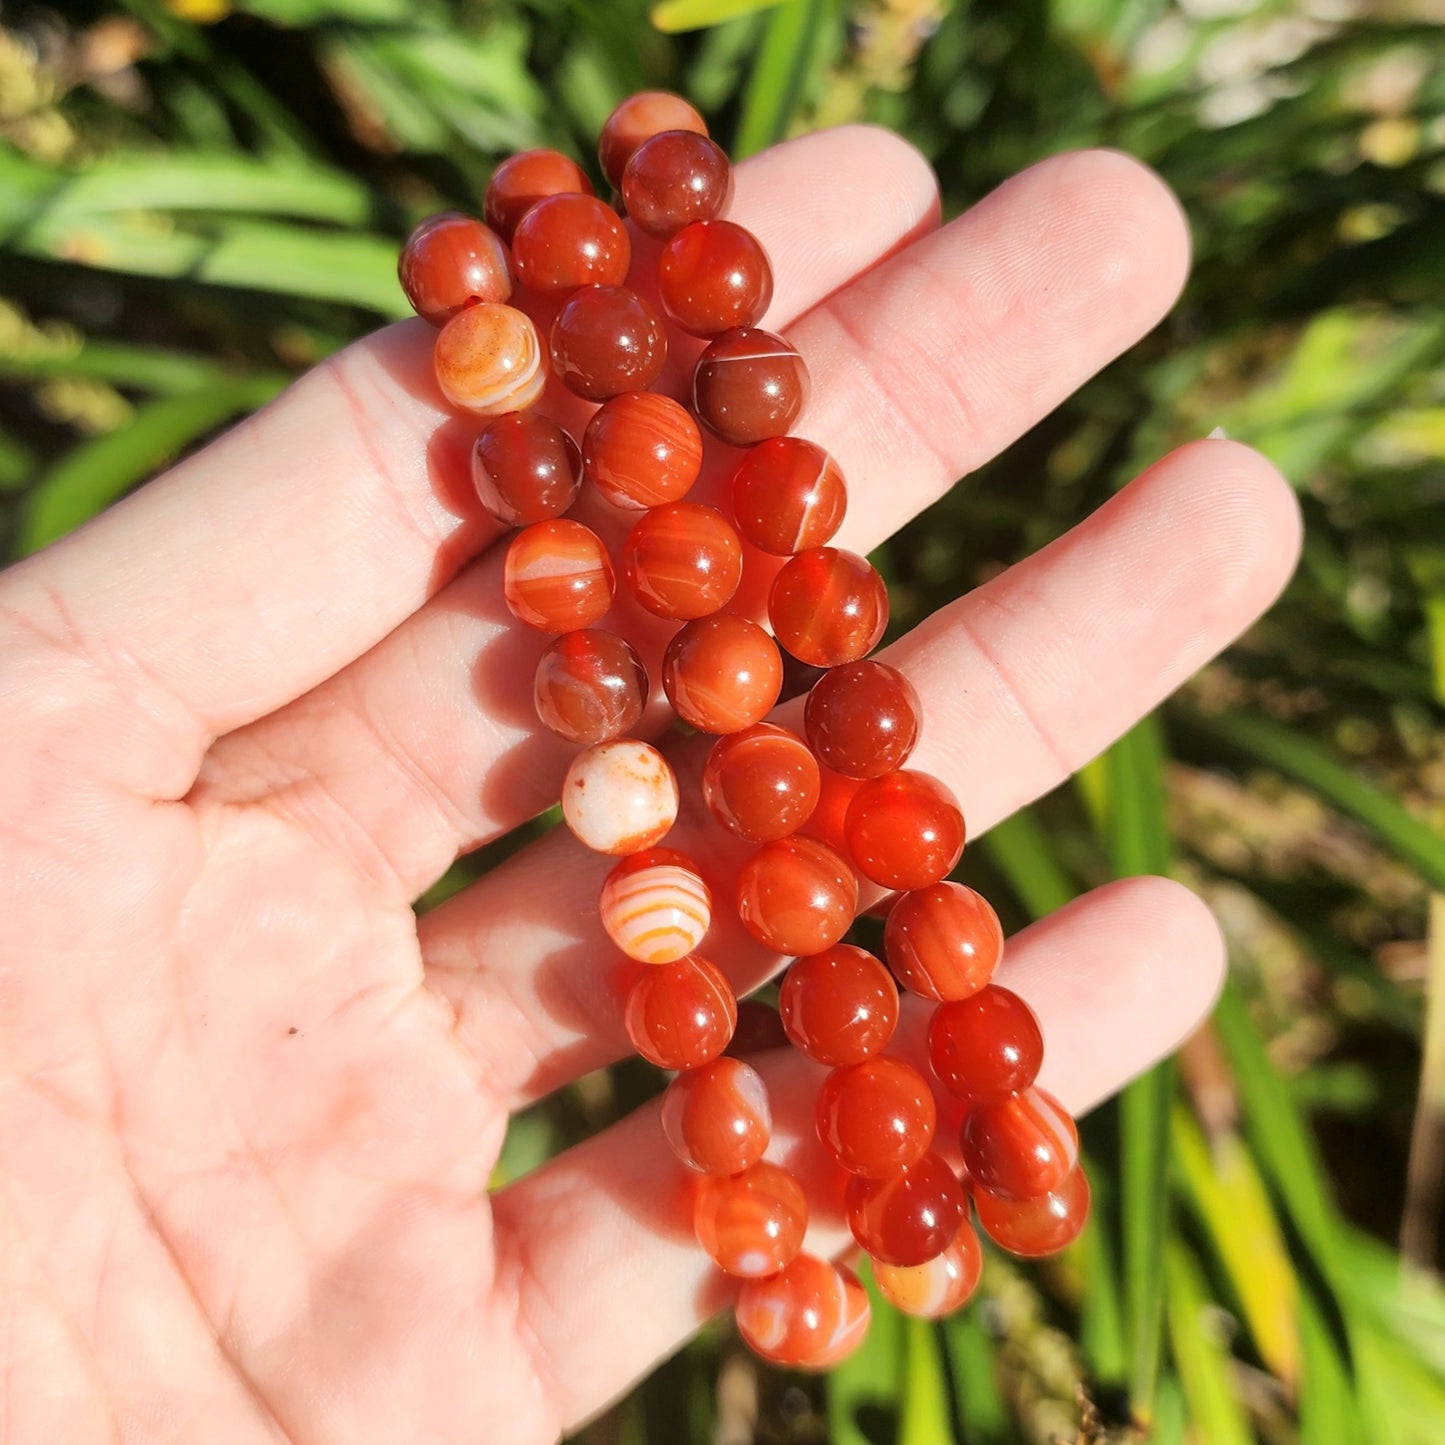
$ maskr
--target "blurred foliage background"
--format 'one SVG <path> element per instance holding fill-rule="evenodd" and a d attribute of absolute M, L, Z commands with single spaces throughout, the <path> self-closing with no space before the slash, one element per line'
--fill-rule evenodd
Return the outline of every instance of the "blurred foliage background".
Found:
<path fill-rule="evenodd" d="M 1439 0 L 904 0 L 519 0 L 5 0 L 0 5 L 0 521 L 10 555 L 39 548 L 362 332 L 404 311 L 393 258 L 410 222 L 443 205 L 474 209 L 493 163 L 515 148 L 552 143 L 582 156 L 616 98 L 647 85 L 686 92 L 738 156 L 802 129 L 867 116 L 908 134 L 936 164 L 950 215 L 1029 161 L 1070 146 L 1118 145 L 1159 168 L 1193 222 L 1198 262 L 1186 297 L 1164 326 L 883 551 L 899 629 L 1073 523 L 1150 459 L 1217 426 L 1269 453 L 1297 487 L 1309 525 L 1304 563 L 1282 603 L 1246 640 L 1075 781 L 982 839 L 963 866 L 1016 926 L 1115 874 L 1172 871 L 1210 899 L 1232 944 L 1233 979 L 1209 1028 L 1084 1126 L 1096 1176 L 1096 1218 L 1079 1247 L 1044 1269 L 991 1256 L 979 1302 L 938 1328 L 878 1311 L 868 1347 L 824 1384 L 761 1370 L 718 1323 L 582 1437 L 595 1445 L 836 1441 L 839 1445 L 1151 1440 L 1209 1445 L 1436 1445 L 1445 1435 L 1445 1301 L 1438 1275 L 1445 1153 L 1445 5 Z M 517 1121 L 503 1169 L 522 1171 L 657 1087 L 631 1066 L 595 1077 Z"/>

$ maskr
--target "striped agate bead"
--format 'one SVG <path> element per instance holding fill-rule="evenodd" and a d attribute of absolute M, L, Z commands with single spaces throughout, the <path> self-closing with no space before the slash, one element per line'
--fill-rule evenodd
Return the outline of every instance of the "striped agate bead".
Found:
<path fill-rule="evenodd" d="M 976 1186 L 1010 1200 L 1031 1199 L 1057 1190 L 1078 1162 L 1079 1146 L 1077 1127 L 1064 1106 L 1052 1095 L 1034 1086 L 1001 1102 L 980 1105 L 969 1111 L 961 1135 L 962 1157 Z"/>
<path fill-rule="evenodd" d="M 874 1261 L 873 1272 L 881 1294 L 896 1308 L 907 1314 L 928 1319 L 935 1319 L 948 1315 L 966 1303 L 977 1287 L 982 1267 L 982 1253 L 977 1233 L 965 1218 L 944 1251 L 921 1264 L 909 1266 Z"/>
<path fill-rule="evenodd" d="M 965 885 L 946 881 L 904 894 L 891 909 L 884 930 L 884 952 L 898 982 L 910 991 L 932 1000 L 947 1001 L 968 997 L 988 984 L 1000 961 L 1004 945 L 1003 929 L 996 913 L 983 895 Z"/>
<path fill-rule="evenodd" d="M 693 1170 L 714 1175 L 732 1175 L 748 1168 L 761 1159 L 771 1137 L 771 1113 L 766 1086 L 757 1072 L 740 1059 L 723 1057 L 680 1075 L 671 1082 L 662 1098 L 661 1121 L 665 1136 L 678 1159 Z"/>
<path fill-rule="evenodd" d="M 738 1328 L 747 1344 L 760 1356 L 775 1363 L 797 1369 L 824 1370 L 841 1361 L 863 1342 L 870 1320 L 868 1295 L 853 1271 L 802 1252 L 786 1268 L 769 1278 L 750 1280 L 741 1288 L 735 1312 Z"/>
<path fill-rule="evenodd" d="M 559 518 L 532 524 L 515 535 L 508 547 L 503 570 L 503 593 L 510 611 L 519 621 L 545 632 L 558 633 L 589 628 L 602 619 L 611 607 L 616 577 L 604 543 L 590 528 L 569 519 Z"/>
<path fill-rule="evenodd" d="M 628 1036 L 638 1053 L 656 1066 L 671 1070 L 695 1069 L 718 1057 L 731 1041 L 737 1018 L 737 1003 L 731 989 L 719 969 L 703 958 L 692 956 L 643 970 L 633 983 L 625 1006 L 624 1021 Z"/>
<path fill-rule="evenodd" d="M 759 549 L 772 555 L 785 556 L 826 544 L 838 530 L 846 509 L 846 485 L 834 458 L 815 443 L 792 435 L 767 439 L 748 451 L 731 482 L 732 512 L 739 532 Z"/>
<path fill-rule="evenodd" d="M 798 1256 L 806 1231 L 808 1216 L 806 1196 L 800 1183 L 789 1171 L 764 1160 L 731 1176 L 707 1176 L 699 1182 L 694 1201 L 694 1227 L 698 1242 L 719 1267 L 732 1276 L 751 1280 L 775 1274 Z"/>
<path fill-rule="evenodd" d="M 627 855 L 653 847 L 668 833 L 677 816 L 680 798 L 676 777 L 663 755 L 654 747 L 634 739 L 614 739 L 587 748 L 573 759 L 563 782 L 561 800 L 564 820 L 578 840 L 592 850 L 611 855 Z"/>
<path fill-rule="evenodd" d="M 454 406 L 486 416 L 527 409 L 540 398 L 548 377 L 547 355 L 532 321 L 521 311 L 506 305 L 484 302 L 466 307 L 445 324 L 436 338 L 433 367 L 440 390 Z"/>
<path fill-rule="evenodd" d="M 611 940 L 629 957 L 651 964 L 669 963 L 682 958 L 698 947 L 712 920 L 710 891 L 689 859 L 673 850 L 653 848 L 630 856 L 614 868 L 603 884 L 599 904 L 600 919 Z"/>
<path fill-rule="evenodd" d="M 1091 1201 L 1091 1190 L 1082 1166 L 1076 1165 L 1057 1188 L 1044 1195 L 1022 1200 L 1006 1199 L 982 1189 L 973 1191 L 980 1227 L 1002 1248 L 1021 1257 L 1042 1257 L 1060 1251 L 1078 1237 L 1088 1219 Z"/>

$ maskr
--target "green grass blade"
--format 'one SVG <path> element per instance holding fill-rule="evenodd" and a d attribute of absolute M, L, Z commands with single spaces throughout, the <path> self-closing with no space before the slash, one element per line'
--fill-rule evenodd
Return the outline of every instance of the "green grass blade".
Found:
<path fill-rule="evenodd" d="M 1417 869 L 1434 889 L 1445 890 L 1445 837 L 1401 807 L 1387 792 L 1367 782 L 1325 748 L 1283 724 L 1261 716 L 1238 713 L 1189 716 L 1188 729 L 1239 752 L 1309 788 L 1344 813 L 1369 828 L 1402 859 Z"/>
<path fill-rule="evenodd" d="M 54 377 L 72 377 L 106 382 L 112 385 L 158 395 L 181 395 L 238 379 L 236 371 L 205 356 L 143 346 L 86 339 L 77 345 L 59 346 L 43 354 L 0 355 L 0 375 L 23 380 L 42 380 Z M 278 388 L 291 379 L 278 372 L 265 375 Z"/>
<path fill-rule="evenodd" d="M 1237 1396 L 1232 1377 L 1233 1366 L 1230 1353 L 1219 1340 L 1211 1320 L 1211 1300 L 1197 1262 L 1180 1242 L 1172 1240 L 1166 1252 L 1167 1306 L 1170 1345 L 1193 1428 L 1200 1438 L 1212 1445 L 1254 1445 L 1255 1438 Z"/>
<path fill-rule="evenodd" d="M 948 1439 L 951 1432 L 951 1414 L 938 1327 L 931 1322 L 913 1317 L 905 1317 L 903 1322 L 904 1366 L 897 1445 L 935 1445 Z"/>
<path fill-rule="evenodd" d="M 829 1373 L 827 1384 L 827 1412 L 830 1441 L 835 1445 L 877 1445 L 879 1436 L 875 1428 L 881 1416 L 892 1418 L 898 1409 L 905 1369 L 904 1317 L 883 1300 L 866 1265 L 859 1274 L 868 1289 L 872 1309 L 869 1331 L 861 1347 Z"/>
<path fill-rule="evenodd" d="M 1112 1384 L 1124 1380 L 1128 1369 L 1129 1357 L 1124 1332 L 1123 1311 L 1117 1266 L 1110 1235 L 1103 1222 L 1113 1209 L 1108 1192 L 1111 1182 L 1092 1161 L 1085 1159 L 1085 1167 L 1091 1182 L 1092 1196 L 1091 1215 L 1078 1244 L 1085 1285 L 1080 1307 L 1079 1345 L 1094 1377 Z"/>
<path fill-rule="evenodd" d="M 34 489 L 28 500 L 17 541 L 21 553 L 34 552 L 84 522 L 164 464 L 187 445 L 230 418 L 261 405 L 280 389 L 275 378 L 262 377 L 229 381 L 200 392 L 160 399 L 138 409 L 124 427 L 74 448 Z"/>
<path fill-rule="evenodd" d="M 953 1382 L 953 1394 L 958 1414 L 956 1438 L 970 1445 L 1000 1445 L 1010 1437 L 1008 1412 L 1000 1388 L 996 1369 L 995 1346 L 984 1325 L 976 1302 L 944 1321 L 942 1328 L 946 1353 Z"/>
<path fill-rule="evenodd" d="M 832 18 L 831 0 L 787 0 L 769 18 L 747 88 L 733 152 L 741 160 L 783 139 L 803 102 L 816 65 L 825 24 Z"/>
<path fill-rule="evenodd" d="M 1047 834 L 1035 810 L 1024 809 L 990 829 L 979 843 L 993 864 L 1005 878 L 1031 917 L 1040 918 L 1072 901 L 1080 892 L 1058 861 Z"/>
<path fill-rule="evenodd" d="M 786 0 L 662 0 L 651 8 L 650 17 L 652 24 L 662 32 L 675 33 L 715 26 L 737 18 L 774 7 Z"/>
<path fill-rule="evenodd" d="M 1358 1445 L 1378 1437 L 1373 1430 L 1367 1434 L 1363 1429 L 1356 1403 L 1350 1369 L 1338 1350 L 1335 1339 L 1326 1324 L 1318 1302 L 1308 1289 L 1302 1292 L 1300 1314 L 1303 1363 L 1298 1407 L 1300 1445 Z"/>

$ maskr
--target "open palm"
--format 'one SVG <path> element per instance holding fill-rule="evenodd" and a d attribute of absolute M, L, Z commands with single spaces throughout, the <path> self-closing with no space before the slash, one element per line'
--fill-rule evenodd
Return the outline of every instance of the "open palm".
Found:
<path fill-rule="evenodd" d="M 568 753 L 531 715 L 530 675 L 542 641 L 512 623 L 501 603 L 497 530 L 468 492 L 466 425 L 445 413 L 429 375 L 430 330 L 418 321 L 382 331 L 316 370 L 265 412 L 58 546 L 0 576 L 0 1071 L 0 1266 L 6 1438 L 20 1441 L 544 1442 L 598 1410 L 727 1298 L 690 1236 L 678 1174 L 651 1107 L 490 1197 L 487 1186 L 511 1110 L 628 1051 L 619 1011 L 624 968 L 601 934 L 593 902 L 607 863 L 554 833 L 417 923 L 411 902 L 462 851 L 506 831 L 554 800 Z M 797 429 L 837 455 L 851 486 L 842 545 L 866 551 L 1005 445 L 1160 318 L 1183 283 L 1189 242 L 1178 208 L 1150 172 L 1109 152 L 1058 157 L 1030 169 L 940 231 L 932 176 L 902 141 L 857 127 L 790 142 L 740 167 L 732 215 L 762 237 L 778 276 L 770 327 L 786 326 L 812 367 L 814 396 Z M 1163 459 L 1074 532 L 942 611 L 890 649 L 926 706 L 917 764 L 949 782 L 977 833 L 1068 776 L 1237 634 L 1283 585 L 1298 547 L 1294 501 L 1271 467 L 1242 446 L 1206 440 Z M 1050 1050 L 1043 1083 L 1082 1110 L 1177 1043 L 1206 1011 L 1222 969 L 1217 932 L 1197 901 L 1161 879 L 1104 888 L 1012 941 L 1004 975 L 1040 1012 Z M 773 1152 L 807 1174 L 816 1199 L 813 1247 L 841 1249 L 836 1179 L 808 1135 L 816 1066 L 782 1051 L 758 1056 L 779 1116 Z M 744 992 L 779 966 L 722 920 L 705 948 Z M 673 835 L 720 881 L 736 858 L 695 816 Z M 906 1014 L 898 1048 L 916 1047 L 918 1019 Z"/>

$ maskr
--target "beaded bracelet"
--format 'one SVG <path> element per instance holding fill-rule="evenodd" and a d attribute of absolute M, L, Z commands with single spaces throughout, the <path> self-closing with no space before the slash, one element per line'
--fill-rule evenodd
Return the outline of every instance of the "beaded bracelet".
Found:
<path fill-rule="evenodd" d="M 647 670 L 625 638 L 597 626 L 612 609 L 617 569 L 597 533 L 566 516 L 585 481 L 614 508 L 637 514 L 619 555 L 623 585 L 646 612 L 681 624 L 665 648 L 660 682 L 677 718 L 715 738 L 702 773 L 702 804 L 719 826 L 756 847 L 738 872 L 734 905 L 747 932 L 770 951 L 795 959 L 780 986 L 780 1024 L 793 1046 L 830 1069 L 817 1098 L 818 1137 L 847 1173 L 845 1215 L 885 1297 L 905 1312 L 933 1318 L 962 1306 L 978 1284 L 982 1252 L 968 1212 L 1001 1248 L 1030 1257 L 1055 1252 L 1077 1237 L 1090 1207 L 1073 1120 L 1035 1083 L 1044 1048 L 1037 1019 L 1021 997 L 991 982 L 1003 948 L 1002 927 L 984 897 L 947 878 L 965 847 L 964 818 L 940 781 L 905 766 L 918 739 L 920 702 L 904 674 L 868 656 L 885 631 L 889 605 L 883 580 L 863 557 L 828 545 L 845 515 L 846 483 L 835 461 L 818 445 L 787 433 L 807 398 L 808 368 L 786 339 L 756 327 L 772 299 L 772 270 L 757 238 L 722 216 L 733 190 L 729 161 L 682 98 L 653 91 L 624 100 L 602 128 L 599 162 L 635 227 L 663 243 L 654 281 L 668 323 L 707 344 L 694 368 L 689 406 L 653 390 L 668 352 L 665 318 L 626 283 L 633 259 L 629 231 L 573 160 L 539 149 L 503 161 L 486 188 L 484 222 L 452 212 L 423 221 L 404 246 L 399 277 L 416 312 L 436 326 L 435 378 L 452 405 L 488 418 L 473 446 L 473 478 L 483 506 L 516 533 L 505 554 L 504 597 L 517 620 L 554 637 L 537 664 L 533 694 L 541 723 L 581 747 L 560 793 L 565 822 L 584 846 L 620 859 L 603 883 L 597 910 L 608 937 L 643 969 L 626 996 L 625 1028 L 639 1054 L 675 1074 L 662 1097 L 662 1130 L 680 1161 L 696 1174 L 694 1232 L 716 1265 L 740 1280 L 736 1324 L 759 1356 L 790 1367 L 825 1369 L 859 1345 L 868 1327 L 869 1298 L 853 1271 L 802 1251 L 809 1210 L 799 1179 L 765 1157 L 772 1129 L 766 1085 L 749 1063 L 725 1054 L 737 1023 L 738 1003 L 723 974 L 700 954 L 715 902 L 695 861 L 661 845 L 679 813 L 679 783 L 661 751 L 632 736 L 651 690 Z M 961 1178 L 933 1145 L 938 1103 L 923 1072 L 884 1051 L 899 1021 L 899 986 L 936 1003 L 927 1034 L 933 1076 L 964 1104 Z M 685 500 L 703 466 L 703 428 L 743 453 L 728 487 L 731 514 Z M 803 736 L 767 721 L 784 688 L 782 649 L 823 674 L 806 699 Z M 890 896 L 882 960 L 842 941 L 859 909 L 860 876 Z M 768 593 L 768 625 L 728 608 L 745 576 L 745 544 L 780 562 Z M 597 408 L 578 443 L 535 407 L 551 374 Z M 559 304 L 545 347 L 529 315 L 511 306 L 514 282 Z"/>

